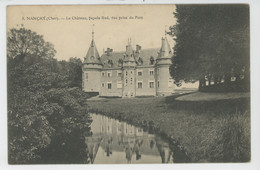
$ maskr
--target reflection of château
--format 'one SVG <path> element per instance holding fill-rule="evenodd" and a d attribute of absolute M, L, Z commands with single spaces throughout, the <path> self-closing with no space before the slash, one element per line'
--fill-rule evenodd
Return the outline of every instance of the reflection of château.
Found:
<path fill-rule="evenodd" d="M 169 73 L 169 67 L 171 64 L 171 60 L 172 52 L 166 36 L 162 40 L 162 44 L 158 53 L 158 49 L 146 49 L 142 50 L 141 46 L 137 45 L 135 50 L 132 49 L 131 38 L 128 42 L 125 52 L 113 52 L 113 50 L 108 48 L 105 54 L 100 57 L 94 41 L 94 32 L 92 32 L 92 40 L 89 49 L 84 59 L 82 79 L 82 89 L 87 92 L 98 92 L 100 96 L 134 97 L 137 96 L 163 96 L 172 94 L 174 91 L 174 85 Z"/>
<path fill-rule="evenodd" d="M 172 162 L 169 156 L 170 152 L 169 145 L 161 140 L 160 138 L 143 131 L 141 128 L 138 128 L 123 122 L 103 116 L 97 115 L 92 115 L 93 121 L 91 125 L 91 129 L 93 134 L 92 137 L 87 137 L 86 142 L 88 147 L 89 153 L 93 152 L 92 155 L 94 163 L 112 163 L 125 163 L 129 162 L 136 163 L 151 163 Z"/>

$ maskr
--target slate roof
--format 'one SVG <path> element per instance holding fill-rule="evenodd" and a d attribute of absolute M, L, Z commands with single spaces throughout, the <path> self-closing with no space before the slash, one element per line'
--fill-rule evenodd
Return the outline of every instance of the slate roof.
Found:
<path fill-rule="evenodd" d="M 159 55 L 158 57 L 161 58 L 170 58 L 171 56 L 171 50 L 170 46 L 166 37 L 164 38 L 162 38 L 162 44 Z"/>
<path fill-rule="evenodd" d="M 101 61 L 100 57 L 95 44 L 94 40 L 92 39 L 90 46 L 86 55 L 84 58 L 84 63 L 91 64 L 97 64 L 101 65 L 102 64 Z"/>
<path fill-rule="evenodd" d="M 106 53 L 102 54 L 101 57 L 101 61 L 103 65 L 103 68 L 119 68 L 120 66 L 118 64 L 119 59 L 124 59 L 125 51 L 120 51 L 122 52 L 110 52 L 109 55 Z M 134 51 L 135 55 L 135 61 L 140 61 L 139 58 L 141 58 L 143 62 L 142 66 L 149 66 L 150 64 L 150 57 L 153 56 L 155 62 L 156 58 L 157 59 L 160 48 L 153 48 L 149 49 L 144 49 L 139 51 L 139 53 L 136 53 L 136 51 Z M 110 64 L 112 60 L 113 65 Z M 109 61 L 110 59 L 110 62 Z"/>

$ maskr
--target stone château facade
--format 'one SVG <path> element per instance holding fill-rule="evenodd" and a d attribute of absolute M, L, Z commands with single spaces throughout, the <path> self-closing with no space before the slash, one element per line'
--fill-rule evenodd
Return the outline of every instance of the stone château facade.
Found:
<path fill-rule="evenodd" d="M 99 96 L 108 97 L 126 97 L 149 96 L 166 96 L 172 94 L 174 91 L 174 85 L 169 72 L 169 67 L 171 64 L 171 60 L 172 52 L 166 36 L 161 40 L 162 44 L 160 49 L 146 49 L 142 50 L 140 45 L 136 45 L 135 51 L 132 47 L 130 38 L 124 52 L 113 52 L 113 50 L 108 48 L 104 54 L 100 57 L 94 41 L 94 32 L 92 32 L 92 40 L 89 48 L 84 60 L 82 68 L 83 72 L 82 77 L 82 89 L 86 92 L 98 92 Z"/>

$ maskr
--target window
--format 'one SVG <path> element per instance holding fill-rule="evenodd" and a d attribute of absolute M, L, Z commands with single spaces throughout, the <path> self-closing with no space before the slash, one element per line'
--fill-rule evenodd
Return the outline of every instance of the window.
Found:
<path fill-rule="evenodd" d="M 131 85 L 133 81 L 133 78 L 131 78 Z"/>
<path fill-rule="evenodd" d="M 112 83 L 107 83 L 108 90 L 109 89 L 113 88 L 112 87 Z"/>
<path fill-rule="evenodd" d="M 138 71 L 138 76 L 142 76 L 142 71 Z"/>
<path fill-rule="evenodd" d="M 119 80 L 117 82 L 117 88 L 121 89 L 122 87 L 122 82 L 123 81 Z"/>
<path fill-rule="evenodd" d="M 157 83 L 157 87 L 159 87 L 159 80 Z"/>
<path fill-rule="evenodd" d="M 121 71 L 117 71 L 117 76 L 120 77 L 122 76 L 122 72 Z"/>
<path fill-rule="evenodd" d="M 150 70 L 149 72 L 151 76 L 154 75 L 154 70 Z"/>
<path fill-rule="evenodd" d="M 108 77 L 111 77 L 112 75 L 111 71 L 110 73 L 109 71 L 107 74 Z"/>
<path fill-rule="evenodd" d="M 142 88 L 142 82 L 138 82 L 138 88 Z"/>
<path fill-rule="evenodd" d="M 126 77 L 128 73 L 126 70 Z"/>
<path fill-rule="evenodd" d="M 105 76 L 105 72 L 102 72 L 102 76 Z"/>
<path fill-rule="evenodd" d="M 122 131 L 120 126 L 119 128 L 118 126 L 118 132 L 121 132 Z"/>
<path fill-rule="evenodd" d="M 106 84 L 102 83 L 102 87 L 105 87 L 105 85 Z"/>
<path fill-rule="evenodd" d="M 154 82 L 149 82 L 149 88 L 154 88 Z"/>
<path fill-rule="evenodd" d="M 86 79 L 88 79 L 88 73 L 85 74 Z"/>

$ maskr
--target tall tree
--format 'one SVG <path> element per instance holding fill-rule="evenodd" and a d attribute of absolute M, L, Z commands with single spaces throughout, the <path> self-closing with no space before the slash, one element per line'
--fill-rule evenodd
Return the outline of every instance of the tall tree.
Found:
<path fill-rule="evenodd" d="M 7 42 L 7 53 L 8 57 L 15 58 L 22 60 L 26 57 L 32 57 L 32 56 L 36 57 L 53 58 L 56 52 L 53 45 L 51 43 L 47 42 L 44 40 L 42 35 L 38 35 L 37 33 L 23 27 L 19 29 L 12 28 L 8 33 Z"/>
<path fill-rule="evenodd" d="M 230 79 L 231 75 L 236 76 L 237 80 L 241 79 L 241 76 L 245 78 L 249 78 L 249 9 L 248 5 L 177 5 L 174 15 L 177 20 L 177 25 L 170 27 L 169 34 L 173 36 L 176 43 L 174 50 L 174 55 L 172 59 L 173 63 L 170 68 L 170 73 L 177 83 L 182 80 L 187 82 L 191 82 L 199 80 L 201 87 L 205 82 L 205 78 L 209 80 L 213 80 L 218 84 L 224 77 L 227 84 Z"/>
<path fill-rule="evenodd" d="M 81 88 L 82 86 L 82 62 L 79 58 L 73 57 L 72 56 L 69 60 L 68 65 L 69 63 L 69 68 L 68 73 L 69 81 L 71 82 L 71 86 L 73 87 L 77 87 Z"/>
<path fill-rule="evenodd" d="M 38 39 L 40 45 L 49 44 L 42 39 L 44 38 L 29 30 L 22 28 L 20 29 L 11 29 L 8 35 L 8 51 L 7 66 L 8 70 L 7 74 L 8 82 L 8 145 L 9 163 L 13 164 L 30 163 L 84 163 L 87 155 L 84 150 L 85 144 L 84 136 L 90 134 L 90 120 L 85 105 L 87 94 L 83 92 L 78 88 L 72 85 L 72 83 L 67 83 L 68 79 L 74 80 L 78 75 L 72 73 L 68 76 L 62 71 L 67 70 L 73 71 L 75 67 L 72 63 L 77 63 L 77 69 L 80 61 L 64 62 L 64 65 L 60 64 L 57 60 L 53 58 L 55 51 L 53 47 L 45 46 L 44 48 L 40 47 L 26 47 L 31 43 L 29 39 L 33 37 Z M 24 50 L 25 48 L 30 50 Z"/>

